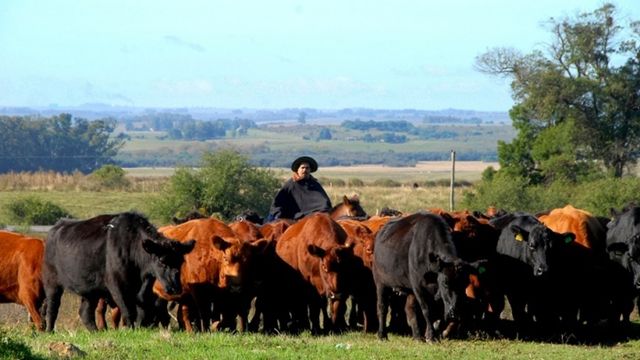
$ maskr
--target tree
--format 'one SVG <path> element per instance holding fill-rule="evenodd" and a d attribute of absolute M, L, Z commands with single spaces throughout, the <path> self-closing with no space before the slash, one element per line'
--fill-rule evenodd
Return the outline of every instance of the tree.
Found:
<path fill-rule="evenodd" d="M 321 129 L 317 138 L 317 140 L 330 140 L 332 139 L 332 135 L 330 129 L 325 127 L 321 128 Z"/>
<path fill-rule="evenodd" d="M 0 116 L 0 154 L 0 172 L 50 170 L 63 172 L 80 171 L 84 173 L 89 173 L 105 164 L 112 163 L 119 149 L 124 145 L 124 135 L 111 136 L 116 127 L 116 121 L 112 119 L 103 119 L 91 121 L 80 118 L 74 118 L 69 114 L 61 114 L 50 118 L 12 117 Z"/>
<path fill-rule="evenodd" d="M 183 215 L 191 209 L 197 209 L 202 210 L 208 214 L 219 213 L 224 220 L 230 220 L 236 215 L 248 209 L 264 214 L 268 212 L 272 199 L 279 186 L 279 181 L 270 170 L 253 167 L 245 156 L 232 150 L 223 150 L 213 153 L 205 153 L 202 158 L 199 171 L 189 168 L 181 168 L 177 170 L 175 175 L 171 177 L 163 198 L 155 202 L 152 207 L 152 213 L 167 222 L 174 215 Z"/>
<path fill-rule="evenodd" d="M 498 154 L 502 170 L 527 178 L 530 183 L 550 181 L 549 167 L 561 164 L 592 170 L 595 163 L 600 163 L 615 177 L 622 176 L 626 168 L 636 163 L 640 152 L 640 42 L 640 21 L 631 22 L 627 28 L 622 26 L 612 4 L 605 4 L 601 8 L 569 18 L 559 19 L 551 18 L 547 23 L 553 39 L 545 52 L 539 50 L 525 55 L 511 48 L 494 48 L 476 58 L 476 69 L 491 75 L 510 78 L 513 97 L 516 103 L 509 113 L 519 134 L 512 143 L 498 143 Z M 561 146 L 550 139 L 555 137 L 564 142 Z M 564 126 L 561 131 L 548 130 L 557 126 Z"/>

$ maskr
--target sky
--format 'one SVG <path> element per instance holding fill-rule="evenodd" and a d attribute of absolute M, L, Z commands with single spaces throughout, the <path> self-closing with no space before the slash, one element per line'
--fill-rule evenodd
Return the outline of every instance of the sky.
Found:
<path fill-rule="evenodd" d="M 352 108 L 441 110 L 449 108 L 484 111 L 507 111 L 513 104 L 508 80 L 488 76 L 474 70 L 475 57 L 494 47 L 513 47 L 525 53 L 544 48 L 551 40 L 551 33 L 542 24 L 551 17 L 560 18 L 594 10 L 604 3 L 600 0 L 449 0 L 445 1 L 375 0 L 204 0 L 200 1 L 124 0 L 1 0 L 0 5 L 0 106 L 76 106 L 89 103 L 99 103 L 120 106 L 171 108 L 176 107 L 247 108 L 264 109 L 299 108 L 335 109 Z M 613 0 L 623 21 L 640 20 L 640 0 Z"/>

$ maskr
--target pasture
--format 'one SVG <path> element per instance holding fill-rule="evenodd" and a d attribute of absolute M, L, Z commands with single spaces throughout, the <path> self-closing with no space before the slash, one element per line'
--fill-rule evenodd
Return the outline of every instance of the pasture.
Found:
<path fill-rule="evenodd" d="M 431 344 L 414 341 L 408 336 L 390 335 L 388 341 L 379 341 L 374 334 L 350 332 L 339 335 L 312 336 L 308 331 L 297 336 L 218 332 L 189 334 L 178 330 L 174 320 L 168 329 L 107 330 L 95 333 L 88 332 L 81 323 L 78 314 L 79 298 L 67 292 L 63 298 L 56 332 L 52 334 L 38 333 L 31 329 L 25 309 L 15 304 L 0 304 L 0 358 L 29 358 L 40 359 L 66 357 L 65 353 L 55 349 L 71 344 L 81 351 L 85 359 L 192 359 L 209 358 L 232 359 L 289 359 L 312 358 L 386 359 L 403 358 L 458 359 L 512 359 L 634 359 L 640 357 L 640 325 L 634 310 L 632 328 L 624 330 L 624 335 L 614 336 L 605 328 L 597 329 L 588 344 L 569 336 L 551 341 L 526 341 L 510 335 L 507 339 L 494 339 L 480 334 L 464 340 L 445 340 Z M 436 174 L 448 178 L 449 164 L 445 162 L 430 167 L 400 168 L 361 167 L 349 168 L 322 168 L 318 173 L 319 177 L 341 179 L 360 178 L 369 184 L 379 178 L 396 179 L 406 185 L 397 187 L 369 186 L 338 186 L 324 183 L 333 203 L 346 194 L 358 193 L 365 210 L 371 214 L 386 206 L 409 212 L 430 207 L 448 208 L 449 192 L 446 186 L 422 187 L 414 188 L 405 184 Z M 129 176 L 134 185 L 130 191 L 91 191 L 65 183 L 61 185 L 34 185 L 0 191 L 0 211 L 10 199 L 32 194 L 56 202 L 79 218 L 87 218 L 98 214 L 118 212 L 135 209 L 145 213 L 151 200 L 162 195 L 160 183 L 172 170 L 150 169 L 137 169 L 138 173 L 130 170 Z M 476 178 L 488 163 L 459 165 L 458 169 Z M 0 223 L 6 223 L 5 213 L 0 212 Z M 456 197 L 460 197 L 465 189 L 456 188 Z M 286 177 L 287 171 L 283 169 L 280 173 Z M 509 322 L 507 313 L 502 316 Z M 158 226 L 165 225 L 152 220 Z"/>

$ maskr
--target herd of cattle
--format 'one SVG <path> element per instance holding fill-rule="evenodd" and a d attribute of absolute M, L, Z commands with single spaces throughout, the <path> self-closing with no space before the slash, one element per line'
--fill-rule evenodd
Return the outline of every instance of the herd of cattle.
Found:
<path fill-rule="evenodd" d="M 627 325 L 640 287 L 640 207 L 631 205 L 605 219 L 569 206 L 540 214 L 447 212 L 437 208 L 410 214 L 366 216 L 357 199 L 346 199 L 330 213 L 315 213 L 296 222 L 282 220 L 261 224 L 242 218 L 228 224 L 214 218 L 198 218 L 156 229 L 143 215 L 133 212 L 99 216 L 85 220 L 59 220 L 44 241 L 9 232 L 0 232 L 0 301 L 24 304 L 36 328 L 53 332 L 64 290 L 81 296 L 79 314 L 84 325 L 91 330 L 106 328 L 106 307 L 111 307 L 110 326 L 167 326 L 172 312 L 183 330 L 202 331 L 213 329 L 296 333 L 307 330 L 315 334 L 359 328 L 385 339 L 389 331 L 410 334 L 415 338 L 429 341 L 461 334 L 473 329 L 499 335 L 506 299 L 509 303 L 514 326 L 522 333 L 573 333 L 581 328 Z"/>

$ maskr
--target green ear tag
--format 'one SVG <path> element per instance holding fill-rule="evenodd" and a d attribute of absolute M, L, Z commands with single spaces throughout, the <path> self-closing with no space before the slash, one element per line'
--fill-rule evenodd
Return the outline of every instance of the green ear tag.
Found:
<path fill-rule="evenodd" d="M 567 236 L 567 238 L 566 236 L 564 240 L 566 245 L 567 244 L 568 244 L 572 242 L 573 240 L 573 238 L 569 236 Z"/>
<path fill-rule="evenodd" d="M 486 268 L 484 266 L 480 266 L 478 269 L 478 273 L 481 274 L 485 273 L 486 272 Z"/>

